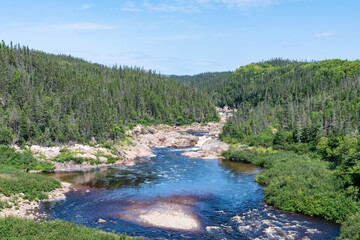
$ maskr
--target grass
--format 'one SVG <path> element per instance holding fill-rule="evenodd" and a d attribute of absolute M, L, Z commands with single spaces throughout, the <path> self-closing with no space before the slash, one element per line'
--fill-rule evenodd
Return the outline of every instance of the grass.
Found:
<path fill-rule="evenodd" d="M 5 218 L 0 218 L 0 239 L 35 240 L 39 240 L 56 239 L 61 240 L 65 239 L 88 240 L 130 240 L 135 238 L 130 237 L 120 234 L 108 233 L 95 228 L 88 228 L 81 226 L 68 222 L 59 220 L 44 222 L 35 222 L 31 220 L 22 219 L 13 217 L 9 217 Z"/>
<path fill-rule="evenodd" d="M 12 166 L 0 165 L 0 193 L 4 194 L 5 196 L 9 197 L 13 194 L 17 194 L 22 193 L 24 194 L 23 198 L 31 201 L 34 200 L 38 200 L 47 199 L 48 197 L 45 193 L 61 187 L 60 183 L 54 179 L 39 175 L 26 173 L 24 171 L 17 169 Z"/>

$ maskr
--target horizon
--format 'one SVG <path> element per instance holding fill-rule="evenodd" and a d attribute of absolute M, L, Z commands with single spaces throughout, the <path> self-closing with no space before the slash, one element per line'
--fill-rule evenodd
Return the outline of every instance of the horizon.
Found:
<path fill-rule="evenodd" d="M 277 58 L 299 61 L 319 61 L 328 59 L 359 60 L 360 50 L 357 45 L 360 40 L 360 32 L 354 31 L 360 23 L 357 12 L 360 7 L 360 2 L 353 0 L 346 1 L 304 0 L 187 0 L 169 1 L 165 0 L 147 1 L 81 1 L 73 2 L 69 0 L 48 2 L 42 0 L 35 3 L 24 1 L 3 2 L 3 13 L 0 17 L 0 34 L 6 43 L 25 45 L 32 49 L 48 53 L 69 55 L 89 62 L 112 66 L 116 65 L 142 68 L 155 71 L 164 75 L 194 75 L 204 73 L 234 71 L 238 68 L 245 65 Z"/>
<path fill-rule="evenodd" d="M 344 61 L 360 61 L 360 59 L 352 59 L 354 60 L 335 58 L 318 60 L 296 59 L 292 59 L 277 57 L 279 58 L 275 57 L 268 59 L 264 59 L 257 62 L 251 62 L 240 66 L 235 69 L 231 70 L 208 71 L 192 74 L 164 74 L 159 72 L 158 73 L 156 69 L 146 69 L 141 66 L 139 66 L 117 65 L 117 63 L 109 65 L 97 62 L 93 62 L 90 60 L 68 54 L 60 53 L 52 53 L 41 50 L 31 48 L 31 46 L 26 45 L 22 45 L 19 43 L 10 42 L 8 43 L 3 40 L 0 41 L 4 41 L 5 45 L 9 46 L 12 44 L 13 47 L 20 45 L 20 47 L 27 47 L 32 51 L 38 51 L 42 52 L 46 54 L 53 54 L 57 56 L 66 56 L 81 60 L 89 63 L 90 64 L 99 64 L 110 68 L 115 66 L 120 67 L 138 68 L 142 68 L 146 71 L 153 71 L 157 73 L 158 74 L 163 75 L 168 77 L 175 76 L 192 76 L 211 73 L 216 73 L 235 72 L 237 69 L 250 64 L 264 63 L 270 61 L 277 59 L 279 60 L 286 61 L 290 61 L 307 63 L 324 61 L 329 60 L 336 60 L 338 59 Z"/>

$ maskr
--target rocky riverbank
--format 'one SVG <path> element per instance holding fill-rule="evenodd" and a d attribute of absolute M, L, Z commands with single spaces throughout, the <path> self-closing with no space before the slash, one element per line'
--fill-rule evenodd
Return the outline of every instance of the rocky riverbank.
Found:
<path fill-rule="evenodd" d="M 182 154 L 193 158 L 217 158 L 221 152 L 228 149 L 228 145 L 218 140 L 220 130 L 230 113 L 225 111 L 220 113 L 221 121 L 214 123 L 210 123 L 204 124 L 196 123 L 189 126 L 173 126 L 161 125 L 154 127 L 137 126 L 131 131 L 127 131 L 128 137 L 127 141 L 112 145 L 110 149 L 94 142 L 90 145 L 77 144 L 48 147 L 33 145 L 27 147 L 39 161 L 48 161 L 53 163 L 55 167 L 55 172 L 63 171 L 84 170 L 89 170 L 92 168 L 113 165 L 133 165 L 135 158 L 153 156 L 152 147 L 159 147 L 182 148 L 191 148 L 191 150 Z M 6 207 L 0 211 L 0 217 L 5 217 L 11 215 L 33 219 L 37 219 L 41 217 L 36 211 L 41 202 L 23 199 L 21 194 L 14 195 L 8 198 L 0 193 L 0 201 L 6 203 Z M 69 191 L 71 187 L 69 183 L 62 183 L 62 187 L 49 193 L 49 201 L 65 199 L 65 193 Z M 76 164 L 73 160 L 61 162 L 57 158 L 65 151 L 75 158 L 82 158 L 85 160 L 80 164 Z M 195 136 L 189 132 L 205 132 L 204 136 Z M 18 146 L 12 146 L 18 151 L 22 151 Z M 117 160 L 114 162 L 109 162 L 110 159 Z"/>
<path fill-rule="evenodd" d="M 194 149 L 183 154 L 186 156 L 197 158 L 217 158 L 221 152 L 228 149 L 228 145 L 218 140 L 220 131 L 228 116 L 232 113 L 224 111 L 219 112 L 221 119 L 219 122 L 203 124 L 197 123 L 187 126 L 176 126 L 160 125 L 153 127 L 147 127 L 139 125 L 127 133 L 127 140 L 122 142 L 114 143 L 109 147 L 97 143 L 93 140 L 91 145 L 76 144 L 48 147 L 40 146 L 36 145 L 28 146 L 30 150 L 39 161 L 51 161 L 55 166 L 55 171 L 66 171 L 80 169 L 89 169 L 94 167 L 98 167 L 114 165 L 133 165 L 135 158 L 153 156 L 152 147 L 186 148 L 190 147 Z M 83 159 L 80 164 L 73 161 L 59 161 L 58 157 L 65 151 L 74 158 Z M 190 134 L 190 132 L 200 132 L 205 132 L 205 135 L 200 137 Z M 16 146 L 12 146 L 19 151 L 22 151 Z"/>
<path fill-rule="evenodd" d="M 17 194 L 7 197 L 0 193 L 0 202 L 6 202 L 4 209 L 0 209 L 0 217 L 14 216 L 17 217 L 31 219 L 39 219 L 45 216 L 37 211 L 40 205 L 44 201 L 52 201 L 63 200 L 67 197 L 65 195 L 71 188 L 71 184 L 63 182 L 61 182 L 61 188 L 52 191 L 47 193 L 48 199 L 41 201 L 30 201 L 23 198 L 24 194 Z"/>

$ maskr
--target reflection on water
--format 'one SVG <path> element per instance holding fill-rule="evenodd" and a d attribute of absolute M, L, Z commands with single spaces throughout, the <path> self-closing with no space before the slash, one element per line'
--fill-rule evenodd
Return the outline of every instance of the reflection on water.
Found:
<path fill-rule="evenodd" d="M 225 162 L 214 160 L 191 159 L 180 155 L 185 149 L 154 148 L 154 152 L 157 156 L 130 167 L 111 167 L 82 172 L 54 174 L 52 176 L 62 181 L 70 182 L 85 190 L 68 192 L 66 201 L 44 204 L 42 210 L 54 217 L 93 227 L 98 227 L 106 231 L 123 232 L 135 236 L 143 236 L 156 239 L 160 238 L 181 239 L 250 239 L 254 238 L 265 239 L 333 239 L 340 233 L 338 225 L 293 213 L 284 212 L 267 206 L 263 201 L 264 196 L 262 187 L 254 181 L 255 175 L 259 171 L 258 167 L 248 164 Z M 99 218 L 107 219 L 107 223 L 101 224 L 95 224 Z M 181 219 L 189 224 L 176 228 L 181 223 Z M 188 231 L 178 229 L 189 229 Z"/>
<path fill-rule="evenodd" d="M 219 160 L 220 165 L 225 169 L 230 171 L 230 172 L 242 174 L 247 174 L 252 175 L 256 174 L 260 172 L 260 168 L 254 165 L 250 164 L 241 163 Z"/>
<path fill-rule="evenodd" d="M 101 167 L 103 168 L 92 169 L 87 171 L 67 172 L 59 174 L 48 174 L 48 175 L 57 179 L 60 181 L 69 182 L 78 185 L 97 188 L 103 188 L 112 189 L 138 187 L 142 184 L 146 183 L 150 183 L 154 181 L 158 177 L 149 169 L 143 169 L 142 171 L 138 171 L 134 169 L 129 169 L 126 167 Z"/>

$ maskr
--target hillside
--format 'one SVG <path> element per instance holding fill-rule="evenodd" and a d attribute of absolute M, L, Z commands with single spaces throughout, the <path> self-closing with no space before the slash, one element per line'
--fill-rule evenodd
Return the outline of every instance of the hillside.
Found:
<path fill-rule="evenodd" d="M 235 71 L 231 78 L 224 82 L 222 87 L 218 86 L 215 91 L 222 95 L 226 104 L 238 107 L 238 113 L 228 122 L 232 125 L 237 125 L 239 129 L 238 134 L 258 133 L 266 127 L 276 127 L 277 129 L 288 130 L 298 129 L 298 131 L 310 132 L 319 131 L 322 136 L 326 136 L 350 133 L 357 136 L 359 124 L 359 107 L 358 100 L 360 96 L 359 86 L 360 82 L 360 61 L 330 60 L 309 63 L 284 60 L 273 60 L 267 62 L 252 64 L 242 67 Z M 302 135 L 297 137 L 305 139 L 307 135 Z"/>
<path fill-rule="evenodd" d="M 142 69 L 122 66 L 109 67 L 102 65 L 90 63 L 70 56 L 49 54 L 18 45 L 7 45 L 2 41 L 0 48 L 0 144 L 6 144 L 12 142 L 22 143 L 29 141 L 33 143 L 48 144 L 63 142 L 73 140 L 82 142 L 94 137 L 98 140 L 105 140 L 110 137 L 115 138 L 122 134 L 124 125 L 130 127 L 137 123 L 145 124 L 162 123 L 182 125 L 194 122 L 204 122 L 218 119 L 217 113 L 209 98 L 204 94 L 174 80 L 170 80 L 153 71 L 146 71 Z"/>
<path fill-rule="evenodd" d="M 195 88 L 207 93 L 216 101 L 217 101 L 217 97 L 214 93 L 213 90 L 222 82 L 232 75 L 233 72 L 229 71 L 226 71 L 222 72 L 210 72 L 202 73 L 194 75 L 170 75 L 170 78 L 174 79 L 182 83 L 184 83 Z"/>

